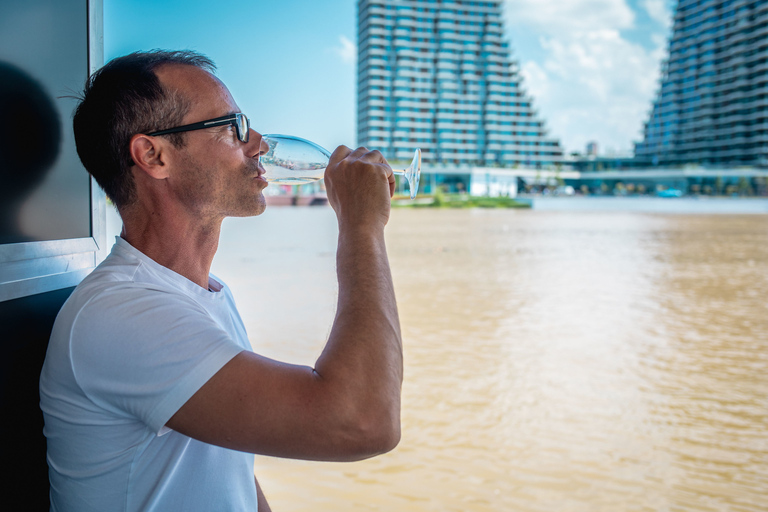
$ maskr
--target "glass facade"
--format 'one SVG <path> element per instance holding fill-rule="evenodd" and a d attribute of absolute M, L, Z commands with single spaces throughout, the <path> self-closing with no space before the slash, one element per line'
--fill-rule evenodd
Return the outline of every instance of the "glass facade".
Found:
<path fill-rule="evenodd" d="M 428 0 L 358 0 L 358 144 L 378 149 L 390 160 L 410 161 L 416 148 L 422 148 L 424 162 L 446 165 L 513 166 L 544 167 L 562 162 L 563 152 L 558 141 L 548 137 L 545 127 L 522 86 L 518 65 L 511 60 L 509 44 L 504 40 L 500 1 Z"/>
<path fill-rule="evenodd" d="M 677 5 L 667 61 L 663 63 L 661 85 L 648 120 L 644 127 L 644 140 L 636 145 L 635 157 L 660 165 L 677 165 L 691 163 L 707 165 L 768 165 L 768 3 L 764 0 L 680 0 Z"/>

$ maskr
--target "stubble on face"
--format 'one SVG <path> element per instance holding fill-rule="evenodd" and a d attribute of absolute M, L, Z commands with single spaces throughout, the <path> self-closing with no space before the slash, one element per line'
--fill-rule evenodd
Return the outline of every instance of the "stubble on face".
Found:
<path fill-rule="evenodd" d="M 213 168 L 204 165 L 192 155 L 185 152 L 182 161 L 183 186 L 178 187 L 178 199 L 190 210 L 201 216 L 223 217 L 243 217 L 262 215 L 266 208 L 266 202 L 261 189 L 257 190 L 252 181 L 257 179 L 259 172 L 258 161 L 253 159 L 229 173 L 223 173 L 216 162 L 212 164 Z"/>

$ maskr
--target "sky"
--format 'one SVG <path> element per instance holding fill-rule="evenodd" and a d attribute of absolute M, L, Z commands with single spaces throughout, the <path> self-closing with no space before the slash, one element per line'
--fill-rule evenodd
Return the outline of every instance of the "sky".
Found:
<path fill-rule="evenodd" d="M 221 3 L 208 0 L 104 0 L 104 33 L 105 61 L 136 50 L 165 49 L 194 49 L 212 58 L 218 66 L 217 74 L 229 88 L 240 107 L 252 120 L 252 127 L 262 133 L 285 133 L 304 137 L 330 149 L 340 144 L 356 145 L 356 0 L 229 0 Z M 629 153 L 641 136 L 658 84 L 659 71 L 669 38 L 674 0 L 504 0 L 505 35 L 512 47 L 512 57 L 521 67 L 524 87 L 543 119 L 551 137 L 558 138 L 567 152 L 583 151 L 587 142 L 596 141 L 601 154 Z"/>

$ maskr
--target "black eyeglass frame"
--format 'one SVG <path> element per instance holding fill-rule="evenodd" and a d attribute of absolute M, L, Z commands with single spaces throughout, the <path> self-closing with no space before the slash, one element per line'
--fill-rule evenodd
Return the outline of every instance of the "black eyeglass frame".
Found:
<path fill-rule="evenodd" d="M 153 132 L 146 135 L 154 136 L 198 130 L 220 126 L 233 125 L 236 129 L 238 139 L 244 143 L 249 142 L 250 121 L 246 115 L 242 113 L 236 113 L 208 120 L 167 129 Z M 245 122 L 245 130 L 243 130 L 243 119 Z"/>

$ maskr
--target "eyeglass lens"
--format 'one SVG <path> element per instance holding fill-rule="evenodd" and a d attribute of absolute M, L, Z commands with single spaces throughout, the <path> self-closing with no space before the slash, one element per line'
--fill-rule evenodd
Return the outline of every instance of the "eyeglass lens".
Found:
<path fill-rule="evenodd" d="M 237 126 L 239 138 L 242 142 L 247 143 L 249 139 L 249 132 L 250 124 L 248 119 L 245 115 L 241 114 L 237 116 Z"/>

